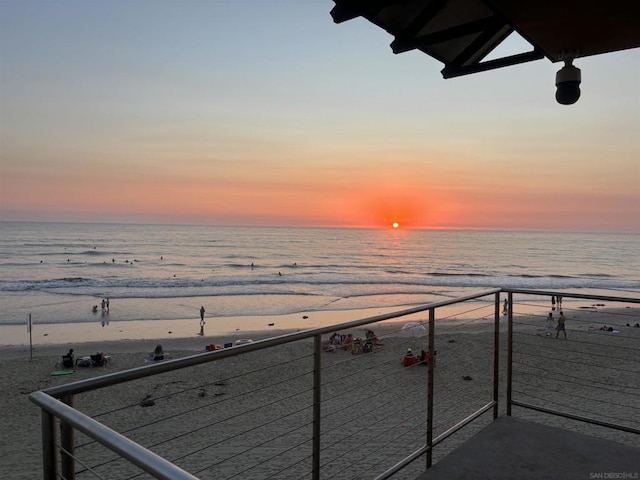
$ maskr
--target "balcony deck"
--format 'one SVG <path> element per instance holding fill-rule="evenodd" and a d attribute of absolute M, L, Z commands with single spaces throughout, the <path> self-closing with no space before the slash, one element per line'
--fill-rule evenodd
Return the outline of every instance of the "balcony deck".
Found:
<path fill-rule="evenodd" d="M 490 424 L 440 461 L 415 480 L 490 480 L 503 479 L 536 480 L 617 478 L 640 479 L 640 449 L 593 437 L 512 417 L 502 416 Z"/>

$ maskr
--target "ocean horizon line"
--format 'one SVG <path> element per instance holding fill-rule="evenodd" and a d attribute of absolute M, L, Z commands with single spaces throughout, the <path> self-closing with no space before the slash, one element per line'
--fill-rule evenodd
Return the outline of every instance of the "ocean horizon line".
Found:
<path fill-rule="evenodd" d="M 231 228 L 248 229 L 292 229 L 347 230 L 403 231 L 432 231 L 469 232 L 526 233 L 564 234 L 640 235 L 640 230 L 611 230 L 607 229 L 593 230 L 556 229 L 546 228 L 520 228 L 512 227 L 506 228 L 490 227 L 454 226 L 419 226 L 401 225 L 397 228 L 393 228 L 392 224 L 375 226 L 371 225 L 326 225 L 262 224 L 185 223 L 159 222 L 107 221 L 34 220 L 0 220 L 0 224 L 42 224 L 112 226 L 189 227 Z"/>

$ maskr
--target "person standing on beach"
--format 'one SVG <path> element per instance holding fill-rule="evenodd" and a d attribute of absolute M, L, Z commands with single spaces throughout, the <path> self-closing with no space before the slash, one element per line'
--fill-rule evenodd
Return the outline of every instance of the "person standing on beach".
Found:
<path fill-rule="evenodd" d="M 549 312 L 548 316 L 545 321 L 545 336 L 550 336 L 553 328 L 554 321 L 552 312 Z"/>
<path fill-rule="evenodd" d="M 205 310 L 204 306 L 201 306 L 200 311 L 200 319 L 201 317 L 200 326 L 200 336 L 203 336 L 204 334 L 204 327 L 205 323 L 204 318 Z"/>
<path fill-rule="evenodd" d="M 555 310 L 556 306 L 556 297 L 552 295 L 551 298 L 552 311 Z"/>
<path fill-rule="evenodd" d="M 505 298 L 503 306 L 503 315 L 507 315 L 508 313 L 508 300 Z"/>
<path fill-rule="evenodd" d="M 556 329 L 557 330 L 556 337 L 557 339 L 560 332 L 561 331 L 563 332 L 565 340 L 567 338 L 565 326 L 565 317 L 562 311 L 560 311 L 560 312 Z"/>

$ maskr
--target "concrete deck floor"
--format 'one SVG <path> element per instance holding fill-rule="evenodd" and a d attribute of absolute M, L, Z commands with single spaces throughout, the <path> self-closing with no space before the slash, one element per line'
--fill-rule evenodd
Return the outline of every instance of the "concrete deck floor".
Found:
<path fill-rule="evenodd" d="M 620 479 L 627 480 L 640 479 L 640 441 L 637 449 L 610 441 L 510 417 L 500 417 L 440 461 L 415 480 L 494 480 L 498 479 L 539 480 L 561 480 Z"/>

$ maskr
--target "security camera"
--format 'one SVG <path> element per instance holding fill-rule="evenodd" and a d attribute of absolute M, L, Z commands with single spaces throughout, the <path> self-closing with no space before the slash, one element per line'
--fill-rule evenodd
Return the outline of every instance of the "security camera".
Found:
<path fill-rule="evenodd" d="M 563 105 L 570 105 L 576 103 L 580 96 L 581 72 L 579 68 L 575 67 L 571 64 L 571 60 L 565 60 L 565 66 L 558 71 L 556 75 L 556 100 Z"/>

